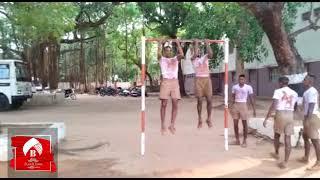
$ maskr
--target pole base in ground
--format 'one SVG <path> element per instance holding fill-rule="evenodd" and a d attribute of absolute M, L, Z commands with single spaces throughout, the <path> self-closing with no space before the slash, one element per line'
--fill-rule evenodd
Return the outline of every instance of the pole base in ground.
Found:
<path fill-rule="evenodd" d="M 141 155 L 144 156 L 145 152 L 145 133 L 141 133 Z"/>

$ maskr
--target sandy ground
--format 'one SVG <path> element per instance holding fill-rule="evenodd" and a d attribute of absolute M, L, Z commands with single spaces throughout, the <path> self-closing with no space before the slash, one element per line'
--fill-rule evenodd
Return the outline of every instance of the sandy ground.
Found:
<path fill-rule="evenodd" d="M 309 165 L 300 164 L 295 160 L 304 154 L 302 149 L 293 149 L 289 166 L 287 170 L 280 170 L 276 165 L 277 161 L 272 159 L 268 154 L 273 151 L 273 146 L 270 142 L 249 136 L 247 149 L 236 146 L 230 146 L 229 152 L 224 150 L 223 123 L 223 106 L 218 106 L 223 103 L 221 97 L 215 97 L 213 115 L 214 127 L 209 129 L 205 126 L 199 131 L 197 127 L 196 99 L 182 99 L 179 105 L 179 112 L 176 127 L 177 131 L 176 135 L 161 136 L 160 131 L 159 102 L 156 97 L 147 97 L 147 104 L 146 153 L 144 157 L 140 156 L 140 98 L 106 97 L 80 95 L 76 101 L 68 100 L 62 105 L 35 107 L 24 107 L 18 111 L 5 112 L 0 114 L 0 122 L 66 122 L 66 140 L 59 145 L 60 151 L 58 165 L 58 171 L 59 177 L 320 177 L 320 172 L 312 173 L 305 171 L 306 167 L 311 166 L 315 160 L 313 150 L 311 151 L 312 161 Z M 257 101 L 258 107 L 257 115 L 261 117 L 265 115 L 264 107 L 269 106 L 269 101 Z M 0 177 L 7 177 L 7 168 L 6 163 L 0 163 Z M 167 110 L 167 121 L 171 113 L 171 104 Z M 229 128 L 230 135 L 229 139 L 233 139 L 233 129 Z M 283 159 L 284 148 L 282 146 L 281 153 Z M 231 128 L 232 124 L 231 118 L 229 122 Z"/>

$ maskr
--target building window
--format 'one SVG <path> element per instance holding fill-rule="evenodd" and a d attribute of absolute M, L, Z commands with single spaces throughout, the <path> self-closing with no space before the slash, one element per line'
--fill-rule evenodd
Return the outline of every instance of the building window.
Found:
<path fill-rule="evenodd" d="M 232 72 L 232 82 L 235 82 L 236 78 L 235 79 L 236 73 L 237 72 Z"/>
<path fill-rule="evenodd" d="M 277 67 L 273 68 L 269 68 L 269 81 L 272 82 L 277 82 L 279 77 L 280 77 L 280 75 L 279 71 Z"/>
<path fill-rule="evenodd" d="M 254 70 L 250 69 L 248 71 L 249 76 L 248 79 L 251 84 L 251 82 L 252 79 L 251 78 L 253 71 Z"/>
<path fill-rule="evenodd" d="M 320 17 L 320 7 L 319 7 L 315 9 L 314 10 L 314 16 L 316 17 Z"/>
<path fill-rule="evenodd" d="M 305 63 L 304 65 L 307 72 L 309 73 L 310 71 L 310 63 Z"/>
<path fill-rule="evenodd" d="M 302 14 L 302 20 L 305 21 L 309 20 L 311 16 L 311 12 L 309 11 L 310 12 L 306 12 Z"/>

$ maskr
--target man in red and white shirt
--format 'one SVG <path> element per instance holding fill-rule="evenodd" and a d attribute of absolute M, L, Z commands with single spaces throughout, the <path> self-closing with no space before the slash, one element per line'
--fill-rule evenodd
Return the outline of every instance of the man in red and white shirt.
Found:
<path fill-rule="evenodd" d="M 286 77 L 281 77 L 278 79 L 280 88 L 275 90 L 273 97 L 273 102 L 270 107 L 267 115 L 263 124 L 266 128 L 267 119 L 270 117 L 273 110 L 276 110 L 274 121 L 274 143 L 275 153 L 271 153 L 271 156 L 275 158 L 275 159 L 279 159 L 279 155 L 280 139 L 281 134 L 285 134 L 285 156 L 284 161 L 277 165 L 282 169 L 286 168 L 289 158 L 291 150 L 291 137 L 294 133 L 294 107 L 298 99 L 298 95 L 295 91 L 288 87 L 289 79 Z"/>
<path fill-rule="evenodd" d="M 161 106 L 160 110 L 161 120 L 161 131 L 163 135 L 166 131 L 165 118 L 167 103 L 169 98 L 172 97 L 172 108 L 171 123 L 168 128 L 173 135 L 176 129 L 175 128 L 175 123 L 177 115 L 178 107 L 178 100 L 181 100 L 180 89 L 178 79 L 178 73 L 179 61 L 184 58 L 184 54 L 179 41 L 176 38 L 175 42 L 178 48 L 178 54 L 175 56 L 173 56 L 171 46 L 165 46 L 162 54 L 162 48 L 163 42 L 160 41 L 158 45 L 158 58 L 161 70 L 162 78 L 161 76 L 160 94 Z"/>
<path fill-rule="evenodd" d="M 200 129 L 202 126 L 202 119 L 201 115 L 202 111 L 202 98 L 205 97 L 207 102 L 207 118 L 206 122 L 209 128 L 213 127 L 212 126 L 211 116 L 212 108 L 212 85 L 210 77 L 209 65 L 209 61 L 213 56 L 212 50 L 211 48 L 208 40 L 205 40 L 207 52 L 208 53 L 200 57 L 199 41 L 195 40 L 194 42 L 193 55 L 191 59 L 195 70 L 196 75 L 195 84 L 195 88 L 197 100 L 198 120 L 198 128 Z"/>

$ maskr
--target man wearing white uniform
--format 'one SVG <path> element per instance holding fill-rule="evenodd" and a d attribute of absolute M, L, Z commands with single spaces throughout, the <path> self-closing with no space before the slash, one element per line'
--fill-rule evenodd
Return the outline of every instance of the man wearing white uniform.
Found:
<path fill-rule="evenodd" d="M 246 141 L 248 132 L 248 124 L 247 126 L 248 112 L 247 100 L 249 96 L 249 98 L 253 109 L 253 114 L 255 118 L 256 114 L 253 96 L 253 90 L 251 86 L 247 84 L 245 84 L 245 74 L 244 76 L 243 74 L 239 76 L 239 84 L 233 86 L 232 89 L 232 98 L 231 113 L 232 117 L 234 120 L 234 129 L 236 138 L 236 142 L 231 145 L 240 145 L 239 134 L 239 130 L 238 123 L 240 118 L 242 119 L 243 129 L 243 135 L 244 139 L 243 140 L 242 147 L 246 147 L 247 145 Z"/>
<path fill-rule="evenodd" d="M 274 143 L 275 153 L 271 153 L 271 156 L 275 158 L 275 159 L 279 159 L 280 136 L 283 134 L 285 135 L 285 160 L 277 165 L 282 169 L 286 168 L 289 158 L 291 150 L 291 137 L 294 133 L 294 106 L 298 99 L 298 95 L 295 91 L 288 87 L 289 79 L 286 77 L 279 77 L 279 84 L 280 88 L 275 90 L 273 97 L 273 102 L 269 109 L 268 113 L 263 124 L 266 128 L 267 118 L 271 117 L 271 113 L 275 108 L 276 112 L 274 122 Z"/>
<path fill-rule="evenodd" d="M 309 139 L 311 139 L 311 141 L 314 147 L 316 154 L 317 160 L 314 166 L 306 170 L 319 170 L 320 168 L 320 149 L 319 136 L 320 122 L 319 113 L 318 106 L 319 108 L 318 100 L 319 96 L 318 91 L 313 87 L 314 79 L 315 81 L 315 76 L 311 75 L 307 75 L 304 80 L 305 91 L 303 95 L 304 114 L 303 131 L 304 146 L 305 150 L 305 154 L 303 158 L 299 159 L 300 162 L 307 163 L 309 162 L 310 144 Z"/>
<path fill-rule="evenodd" d="M 195 84 L 195 73 L 191 59 L 192 57 L 192 53 L 193 49 L 190 44 L 190 46 L 189 46 L 184 59 L 183 59 L 181 63 L 182 67 L 182 71 L 184 75 L 184 85 L 185 91 L 188 96 L 194 95 L 195 93 L 194 82 Z"/>

